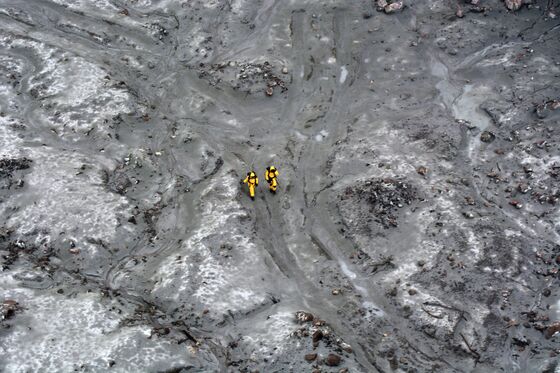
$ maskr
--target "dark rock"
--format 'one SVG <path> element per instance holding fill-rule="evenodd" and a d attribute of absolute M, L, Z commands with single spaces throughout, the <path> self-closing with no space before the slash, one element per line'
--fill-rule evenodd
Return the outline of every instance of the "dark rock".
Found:
<path fill-rule="evenodd" d="M 317 357 L 317 353 L 309 353 L 311 354 L 306 354 L 304 357 L 304 358 L 307 362 L 311 362 L 315 360 Z"/>
<path fill-rule="evenodd" d="M 1 318 L 2 320 L 9 319 L 15 315 L 15 313 L 21 309 L 18 302 L 14 300 L 8 299 L 7 299 L 3 301 L 0 311 Z"/>
<path fill-rule="evenodd" d="M 409 289 L 408 291 L 409 295 L 413 296 L 417 294 L 417 290 L 413 289 Z"/>
<path fill-rule="evenodd" d="M 542 292 L 543 296 L 547 297 L 551 295 L 551 290 L 549 289 L 544 289 Z"/>
<path fill-rule="evenodd" d="M 316 330 L 312 335 L 312 339 L 313 343 L 315 343 L 319 341 L 323 338 L 324 335 L 322 331 L 319 329 L 320 330 Z"/>
<path fill-rule="evenodd" d="M 428 173 L 428 169 L 424 166 L 419 166 L 421 167 L 418 167 L 416 171 L 417 171 L 417 173 L 423 176 L 424 176 Z"/>
<path fill-rule="evenodd" d="M 560 331 L 560 322 L 555 322 L 546 328 L 544 335 L 546 339 L 549 339 L 553 337 L 556 333 Z"/>
<path fill-rule="evenodd" d="M 524 347 L 530 344 L 531 343 L 530 340 L 529 340 L 524 337 L 519 338 L 515 337 L 513 339 L 512 337 L 512 342 L 516 345 L 522 347 Z"/>
<path fill-rule="evenodd" d="M 481 133 L 480 138 L 481 141 L 486 143 L 490 143 L 494 141 L 495 140 L 495 136 L 492 132 L 488 131 L 485 131 Z"/>
<path fill-rule="evenodd" d="M 395 296 L 398 294 L 398 290 L 397 287 L 395 287 L 391 288 L 391 289 L 387 291 L 386 295 L 394 297 Z"/>
<path fill-rule="evenodd" d="M 326 365 L 331 366 L 336 366 L 340 365 L 341 361 L 341 357 L 335 354 L 332 354 L 332 353 L 328 355 L 325 361 Z"/>
<path fill-rule="evenodd" d="M 0 177 L 11 177 L 14 171 L 23 170 L 29 168 L 32 161 L 27 158 L 2 158 L 0 161 Z"/>

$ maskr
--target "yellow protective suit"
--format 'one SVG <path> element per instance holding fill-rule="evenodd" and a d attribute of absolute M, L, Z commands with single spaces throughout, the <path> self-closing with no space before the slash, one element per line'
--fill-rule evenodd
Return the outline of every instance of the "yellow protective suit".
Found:
<path fill-rule="evenodd" d="M 248 184 L 250 197 L 254 200 L 256 186 L 258 186 L 258 178 L 255 173 L 252 171 L 247 174 L 247 177 L 242 182 Z"/>
<path fill-rule="evenodd" d="M 267 168 L 265 172 L 265 179 L 269 184 L 269 188 L 272 193 L 276 193 L 278 183 L 277 182 L 277 178 L 279 174 L 278 170 L 273 166 L 267 167 Z"/>

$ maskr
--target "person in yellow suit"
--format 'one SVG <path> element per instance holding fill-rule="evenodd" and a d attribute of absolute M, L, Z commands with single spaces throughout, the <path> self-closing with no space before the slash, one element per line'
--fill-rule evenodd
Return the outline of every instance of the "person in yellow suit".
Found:
<path fill-rule="evenodd" d="M 258 187 L 258 178 L 255 172 L 251 171 L 247 173 L 247 176 L 242 182 L 247 184 L 249 188 L 249 193 L 252 200 L 254 200 L 255 196 L 255 190 L 257 185 Z"/>
<path fill-rule="evenodd" d="M 279 174 L 278 170 L 273 166 L 271 166 L 266 168 L 265 175 L 265 179 L 269 184 L 269 189 L 271 193 L 275 194 L 277 189 L 278 184 L 277 182 L 277 178 Z"/>

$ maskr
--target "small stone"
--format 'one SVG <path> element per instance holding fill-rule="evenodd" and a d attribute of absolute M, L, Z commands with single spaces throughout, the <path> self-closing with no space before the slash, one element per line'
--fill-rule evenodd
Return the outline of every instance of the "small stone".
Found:
<path fill-rule="evenodd" d="M 340 346 L 344 351 L 348 353 L 352 353 L 353 351 L 352 347 L 348 344 L 344 342 L 342 342 L 341 341 Z"/>
<path fill-rule="evenodd" d="M 422 267 L 427 263 L 423 260 L 419 260 L 417 263 L 417 265 L 420 267 Z"/>
<path fill-rule="evenodd" d="M 408 291 L 409 295 L 413 296 L 417 294 L 417 290 L 413 289 L 409 289 Z"/>
<path fill-rule="evenodd" d="M 524 165 L 523 168 L 524 172 L 527 173 L 532 173 L 533 171 L 533 170 L 532 166 L 528 165 Z"/>
<path fill-rule="evenodd" d="M 303 311 L 297 311 L 295 315 L 296 319 L 301 322 L 308 322 L 313 320 L 314 318 L 313 314 Z"/>
<path fill-rule="evenodd" d="M 464 16 L 463 9 L 460 7 L 458 7 L 457 11 L 455 12 L 457 13 L 455 13 L 458 18 L 463 18 Z"/>
<path fill-rule="evenodd" d="M 529 185 L 525 183 L 521 183 L 518 185 L 518 189 L 520 193 L 526 194 L 531 189 Z"/>
<path fill-rule="evenodd" d="M 336 366 L 340 365 L 341 359 L 341 357 L 335 354 L 329 354 L 326 359 L 325 361 L 326 365 L 331 366 Z"/>
<path fill-rule="evenodd" d="M 523 0 L 505 0 L 505 4 L 508 9 L 511 10 L 515 11 L 520 9 L 523 3 Z"/>
<path fill-rule="evenodd" d="M 474 214 L 473 213 L 469 211 L 465 211 L 464 213 L 463 211 L 463 216 L 468 219 L 472 219 L 474 218 Z"/>
<path fill-rule="evenodd" d="M 552 338 L 556 333 L 560 331 L 560 322 L 555 322 L 547 328 L 546 329 L 545 334 L 545 338 L 548 339 Z"/>
<path fill-rule="evenodd" d="M 551 294 L 551 290 L 549 289 L 544 289 L 542 293 L 544 295 L 542 296 L 549 297 Z"/>
<path fill-rule="evenodd" d="M 288 74 L 288 68 L 287 67 L 283 67 L 282 69 L 282 73 L 284 74 Z"/>
<path fill-rule="evenodd" d="M 385 0 L 377 0 L 377 9 L 379 10 L 383 10 L 388 4 L 389 3 Z"/>
<path fill-rule="evenodd" d="M 69 251 L 70 253 L 75 255 L 80 253 L 80 249 L 73 247 L 69 249 Z"/>
<path fill-rule="evenodd" d="M 18 302 L 14 300 L 10 299 L 7 299 L 2 302 L 2 307 L 0 307 L 0 316 L 1 316 L 0 320 L 8 319 L 14 316 L 16 312 L 16 311 L 20 310 L 20 307 Z"/>
<path fill-rule="evenodd" d="M 417 171 L 417 173 L 423 176 L 424 176 L 428 173 L 428 169 L 424 166 L 419 166 L 416 171 Z"/>
<path fill-rule="evenodd" d="M 267 87 L 266 91 L 266 95 L 269 96 L 269 97 L 273 95 L 274 91 L 273 87 Z"/>
<path fill-rule="evenodd" d="M 307 362 L 311 362 L 315 360 L 317 357 L 317 353 L 309 353 L 304 356 L 304 358 Z"/>
<path fill-rule="evenodd" d="M 520 201 L 514 200 L 512 200 L 508 203 L 518 209 L 521 209 L 523 207 L 522 203 L 518 202 Z"/>
<path fill-rule="evenodd" d="M 332 295 L 338 295 L 342 293 L 342 290 L 338 288 L 336 288 L 332 290 Z"/>
<path fill-rule="evenodd" d="M 319 329 L 313 333 L 312 338 L 313 343 L 316 343 L 322 339 L 324 335 L 322 331 Z"/>
<path fill-rule="evenodd" d="M 474 200 L 471 196 L 467 196 L 466 198 L 465 196 L 465 200 L 468 205 L 475 205 L 475 201 Z"/>
<path fill-rule="evenodd" d="M 403 1 L 398 1 L 387 5 L 384 8 L 385 13 L 387 14 L 391 14 L 396 12 L 402 10 L 403 6 Z"/>
<path fill-rule="evenodd" d="M 495 136 L 492 132 L 488 131 L 485 131 L 481 133 L 480 138 L 481 141 L 486 143 L 490 143 L 494 141 L 495 140 Z"/>

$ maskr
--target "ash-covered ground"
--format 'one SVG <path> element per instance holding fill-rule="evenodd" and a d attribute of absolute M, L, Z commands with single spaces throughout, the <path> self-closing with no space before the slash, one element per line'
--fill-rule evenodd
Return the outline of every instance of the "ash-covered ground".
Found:
<path fill-rule="evenodd" d="M 552 0 L 387 1 L 345 0 L 0 0 L 0 288 L 2 292 L 0 331 L 0 372 L 559 372 L 560 290 L 560 3 Z M 268 194 L 262 173 L 270 163 L 280 168 L 279 194 Z M 262 181 L 253 202 L 239 181 L 253 167 Z"/>

